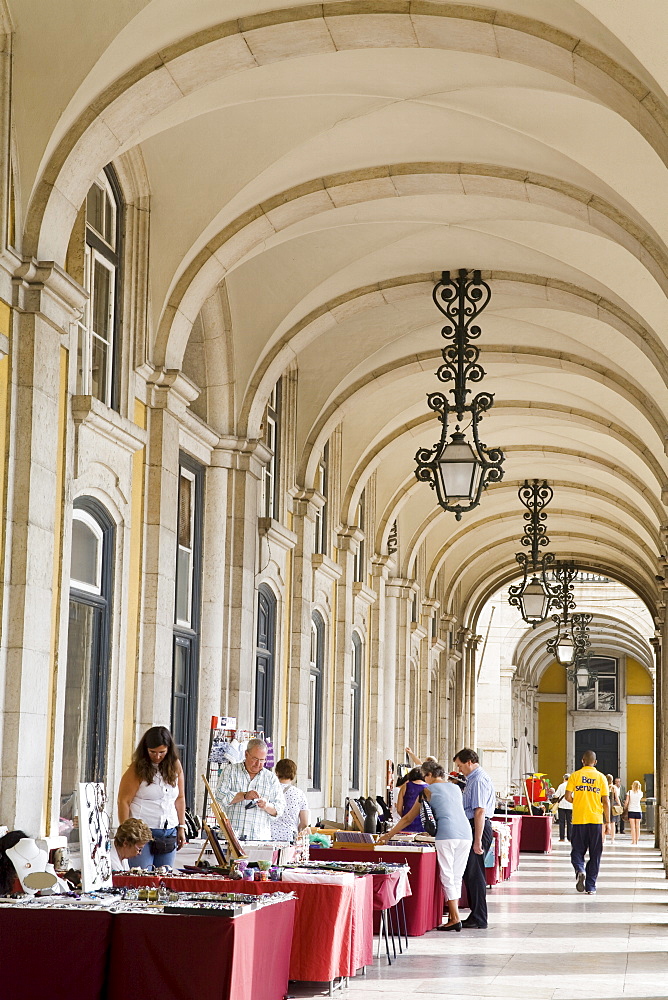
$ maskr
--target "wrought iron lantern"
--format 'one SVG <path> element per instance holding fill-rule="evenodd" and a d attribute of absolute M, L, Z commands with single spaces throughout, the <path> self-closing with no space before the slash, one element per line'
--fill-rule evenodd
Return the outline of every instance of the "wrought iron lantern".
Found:
<path fill-rule="evenodd" d="M 440 392 L 428 394 L 428 406 L 438 414 L 441 425 L 440 441 L 431 448 L 420 448 L 416 455 L 416 478 L 427 483 L 436 491 L 438 503 L 444 510 L 454 512 L 457 519 L 478 505 L 482 491 L 491 483 L 502 480 L 504 455 L 500 448 L 489 448 L 479 440 L 479 424 L 483 416 L 493 405 L 494 397 L 490 393 L 480 392 L 469 402 L 471 390 L 466 383 L 480 383 L 486 373 L 479 363 L 479 348 L 472 342 L 480 336 L 481 331 L 476 321 L 491 299 L 491 290 L 477 269 L 470 276 L 466 269 L 461 269 L 455 279 L 446 270 L 433 290 L 433 299 L 438 309 L 450 321 L 442 329 L 442 336 L 451 343 L 441 350 L 443 362 L 435 374 L 442 383 L 455 382 L 448 394 Z M 456 420 L 454 430 L 449 433 L 448 423 L 454 413 Z M 471 423 L 462 426 L 468 416 Z"/>
<path fill-rule="evenodd" d="M 580 683 L 586 670 L 588 680 L 590 672 L 589 659 L 591 654 L 589 632 L 589 626 L 593 616 L 588 613 L 571 613 L 575 606 L 575 600 L 573 594 L 573 584 L 578 572 L 573 562 L 561 562 L 555 567 L 554 574 L 558 584 L 559 594 L 553 601 L 554 606 L 561 609 L 561 614 L 552 615 L 552 620 L 556 626 L 556 635 L 546 643 L 546 648 L 558 661 L 563 666 L 571 669 L 567 670 L 568 679 Z"/>
<path fill-rule="evenodd" d="M 558 583 L 549 582 L 548 573 L 554 563 L 554 554 L 546 553 L 539 557 L 539 550 L 549 544 L 545 523 L 547 517 L 545 509 L 553 497 L 553 491 L 546 482 L 534 479 L 531 485 L 527 479 L 518 491 L 518 497 L 527 509 L 523 516 L 525 521 L 524 534 L 521 540 L 521 545 L 532 548 L 529 556 L 524 552 L 516 553 L 516 559 L 523 570 L 523 579 L 521 583 L 509 586 L 509 604 L 518 608 L 524 621 L 534 627 L 547 618 L 561 591 Z"/>

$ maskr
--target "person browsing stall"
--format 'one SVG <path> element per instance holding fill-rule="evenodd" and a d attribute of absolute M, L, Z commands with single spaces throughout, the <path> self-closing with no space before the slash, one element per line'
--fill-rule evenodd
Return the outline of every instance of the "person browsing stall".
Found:
<path fill-rule="evenodd" d="M 466 887 L 470 908 L 470 914 L 462 923 L 463 928 L 485 929 L 488 925 L 484 860 L 494 837 L 490 820 L 494 813 L 496 802 L 496 795 L 491 778 L 480 765 L 478 755 L 470 748 L 464 748 L 457 753 L 453 759 L 459 771 L 466 779 L 466 785 L 463 791 L 463 808 L 472 830 L 472 842 L 463 880 Z"/>
<path fill-rule="evenodd" d="M 282 816 L 285 809 L 285 796 L 279 780 L 274 773 L 265 767 L 268 751 L 266 742 L 255 737 L 248 742 L 243 762 L 223 764 L 216 790 L 217 802 L 227 814 L 233 829 L 239 839 L 267 841 L 272 839 L 271 818 Z"/>
<path fill-rule="evenodd" d="M 307 828 L 310 823 L 310 812 L 305 793 L 293 784 L 297 774 L 297 764 L 289 758 L 284 758 L 275 764 L 275 773 L 283 790 L 285 801 L 285 809 L 281 817 L 271 818 L 271 840 L 293 842 L 297 834 Z"/>
<path fill-rule="evenodd" d="M 185 811 L 186 807 L 183 769 L 170 731 L 165 726 L 154 726 L 146 732 L 135 749 L 131 764 L 121 779 L 118 794 L 118 813 L 120 825 L 129 818 L 142 819 L 152 832 L 152 840 L 144 846 L 135 863 L 136 867 L 147 868 L 174 865 L 176 854 L 186 843 Z"/>
<path fill-rule="evenodd" d="M 142 820 L 130 818 L 118 825 L 110 851 L 110 860 L 112 871 L 118 871 L 129 870 L 130 866 L 129 861 L 136 858 L 141 852 L 145 845 L 152 841 L 153 837 L 150 829 Z"/>
<path fill-rule="evenodd" d="M 449 914 L 448 922 L 439 926 L 436 930 L 460 932 L 462 928 L 458 907 L 461 890 L 463 873 L 466 866 L 472 839 L 471 829 L 463 808 L 461 791 L 446 779 L 444 768 L 437 763 L 426 761 L 421 768 L 425 783 L 420 792 L 430 804 L 436 823 L 435 843 L 441 882 L 443 886 Z M 420 812 L 419 798 L 393 828 L 377 840 L 378 844 L 387 844 L 396 832 L 410 828 Z"/>

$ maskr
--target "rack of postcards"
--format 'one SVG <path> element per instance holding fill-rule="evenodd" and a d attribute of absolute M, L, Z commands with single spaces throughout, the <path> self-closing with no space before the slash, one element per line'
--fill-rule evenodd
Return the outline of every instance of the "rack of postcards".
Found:
<path fill-rule="evenodd" d="M 235 717 L 212 716 L 207 759 L 206 780 L 215 794 L 219 778 L 223 765 L 229 763 L 243 762 L 247 741 L 252 738 L 265 739 L 263 731 L 239 729 Z M 217 826 L 217 819 L 211 808 L 210 798 L 205 784 L 202 814 L 203 821 L 211 827 Z M 273 750 L 270 741 L 266 740 L 268 747 L 267 767 L 274 767 Z"/>

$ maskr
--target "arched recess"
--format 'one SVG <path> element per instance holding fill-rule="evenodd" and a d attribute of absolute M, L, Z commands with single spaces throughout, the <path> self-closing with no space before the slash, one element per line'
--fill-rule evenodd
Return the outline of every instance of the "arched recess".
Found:
<path fill-rule="evenodd" d="M 362 0 L 359 6 L 346 4 L 344 17 L 324 17 L 320 4 L 263 14 L 259 22 L 246 18 L 210 27 L 206 33 L 185 38 L 156 57 L 148 57 L 101 91 L 49 152 L 29 206 L 25 230 L 26 253 L 35 257 L 62 261 L 64 248 L 59 243 L 59 219 L 73 218 L 92 177 L 127 144 L 136 144 L 155 115 L 228 73 L 252 69 L 269 58 L 274 61 L 309 54 L 341 51 L 354 45 L 361 30 L 368 47 L 421 47 L 447 49 L 452 43 L 448 19 L 454 16 L 467 28 L 458 45 L 464 51 L 480 52 L 480 32 L 486 36 L 483 48 L 491 57 L 514 60 L 538 68 L 577 85 L 593 98 L 614 107 L 620 116 L 633 124 L 662 157 L 668 157 L 661 121 L 665 119 L 664 96 L 650 84 L 621 69 L 605 53 L 535 19 L 511 17 L 491 9 L 487 23 L 468 16 L 462 6 L 436 3 L 421 14 L 388 12 L 376 7 L 371 15 Z M 377 33 L 364 31 L 366 18 L 378 16 L 382 30 Z M 199 48 L 205 53 L 197 73 Z M 275 35 L 275 45 L 266 42 Z M 628 53 L 628 64 L 635 62 Z"/>
<path fill-rule="evenodd" d="M 322 788 L 323 774 L 323 754 L 325 682 L 326 646 L 326 633 L 325 620 L 319 610 L 314 610 L 311 617 L 311 641 L 308 707 L 308 756 L 307 777 L 310 789 L 317 790 Z"/>

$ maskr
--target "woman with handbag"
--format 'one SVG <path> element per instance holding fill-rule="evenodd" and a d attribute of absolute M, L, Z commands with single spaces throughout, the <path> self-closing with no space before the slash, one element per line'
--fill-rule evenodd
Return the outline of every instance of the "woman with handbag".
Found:
<path fill-rule="evenodd" d="M 619 795 L 619 791 L 617 787 L 614 783 L 613 775 L 609 774 L 605 777 L 607 777 L 609 792 L 609 802 L 610 808 L 609 812 L 610 822 L 604 825 L 603 836 L 603 842 L 605 845 L 607 836 L 610 836 L 610 843 L 614 845 L 615 831 L 615 823 L 616 817 L 622 814 L 623 810 Z"/>
<path fill-rule="evenodd" d="M 177 850 L 186 844 L 184 774 L 170 730 L 162 726 L 154 726 L 145 733 L 134 752 L 131 764 L 121 779 L 118 795 L 118 812 L 120 824 L 130 817 L 143 820 L 151 831 L 153 839 L 144 846 L 135 863 L 137 867 L 148 868 L 174 865 Z"/>
<path fill-rule="evenodd" d="M 642 817 L 641 802 L 643 796 L 643 792 L 641 784 L 637 779 L 632 784 L 631 788 L 627 793 L 624 805 L 624 809 L 628 811 L 628 819 L 631 831 L 631 844 L 636 847 L 639 843 L 640 829 L 640 825 Z"/>
<path fill-rule="evenodd" d="M 436 762 L 427 761 L 421 765 L 427 786 L 412 807 L 390 831 L 378 839 L 379 844 L 387 843 L 395 833 L 404 829 L 420 815 L 422 797 L 428 801 L 436 823 L 435 842 L 441 880 L 447 901 L 449 920 L 436 929 L 443 931 L 461 931 L 462 925 L 458 909 L 458 902 L 461 895 L 462 880 L 470 852 L 472 837 L 471 827 L 463 808 L 461 790 L 446 780 L 444 768 Z"/>
<path fill-rule="evenodd" d="M 396 803 L 396 810 L 400 817 L 406 816 L 427 786 L 424 780 L 422 766 L 413 768 L 402 780 L 400 785 Z M 423 832 L 423 825 L 419 814 L 416 819 L 405 828 L 405 832 Z"/>

